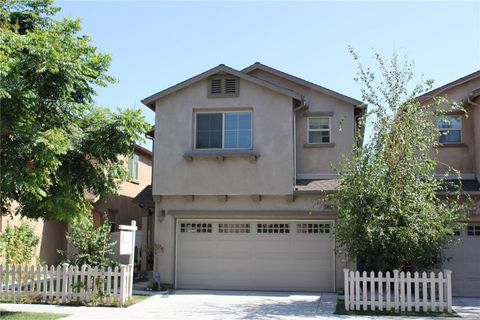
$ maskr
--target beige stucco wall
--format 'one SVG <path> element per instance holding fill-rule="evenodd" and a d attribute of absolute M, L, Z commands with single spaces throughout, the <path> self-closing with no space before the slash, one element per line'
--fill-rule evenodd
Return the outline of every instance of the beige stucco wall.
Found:
<path fill-rule="evenodd" d="M 288 194 L 293 192 L 293 123 L 292 98 L 241 79 L 238 98 L 207 98 L 207 80 L 203 80 L 156 101 L 155 143 L 154 158 L 156 162 L 153 183 L 153 194 L 162 195 L 182 195 L 186 194 L 205 195 L 225 194 L 234 195 L 267 194 Z M 252 110 L 252 125 L 253 147 L 261 155 L 255 163 L 246 158 L 228 158 L 221 162 L 214 159 L 195 159 L 189 162 L 183 158 L 185 152 L 193 150 L 194 128 L 194 110 Z"/>
<path fill-rule="evenodd" d="M 334 173 L 334 167 L 338 168 L 342 155 L 347 155 L 351 152 L 354 141 L 354 111 L 353 106 L 319 93 L 312 92 L 309 96 L 311 98 L 310 105 L 308 112 L 333 112 L 331 119 L 331 131 L 330 131 L 332 147 L 310 148 L 305 147 L 308 138 L 307 123 L 308 118 L 301 112 L 297 113 L 296 121 L 297 133 L 296 138 L 297 160 L 297 175 L 324 174 L 330 174 Z"/>
<path fill-rule="evenodd" d="M 480 126 L 479 116 L 477 111 L 478 107 L 469 105 L 466 109 L 467 115 L 462 115 L 462 141 L 463 145 L 452 147 L 453 146 L 440 147 L 433 153 L 439 164 L 436 171 L 440 173 L 444 172 L 446 167 L 441 164 L 447 164 L 465 174 L 473 174 L 478 171 L 479 163 L 478 156 L 479 152 L 480 135 L 478 127 Z M 476 79 L 445 91 L 439 94 L 453 101 L 460 102 L 469 96 L 467 95 L 474 90 L 480 88 L 480 79 Z"/>
<path fill-rule="evenodd" d="M 155 245 L 154 270 L 160 272 L 162 283 L 173 285 L 175 276 L 175 224 L 177 218 L 224 219 L 267 219 L 324 220 L 335 221 L 335 213 L 331 211 L 323 211 L 318 203 L 319 195 L 302 195 L 295 197 L 295 201 L 291 202 L 284 196 L 265 196 L 259 201 L 254 201 L 248 196 L 229 196 L 226 202 L 221 200 L 214 196 L 196 196 L 193 201 L 187 201 L 183 196 L 162 197 L 161 202 L 156 202 L 155 233 Z M 336 288 L 343 288 L 343 270 L 348 264 L 343 253 L 340 252 L 336 257 Z M 165 217 L 160 223 L 159 214 L 164 209 Z"/>
<path fill-rule="evenodd" d="M 309 106 L 308 112 L 322 112 L 333 113 L 331 120 L 331 142 L 335 145 L 331 147 L 307 148 L 304 146 L 307 142 L 307 118 L 302 111 L 296 113 L 296 143 L 297 157 L 296 161 L 297 175 L 307 175 L 330 174 L 334 173 L 333 166 L 337 165 L 341 159 L 342 155 L 346 155 L 351 152 L 354 140 L 355 121 L 354 116 L 354 106 L 350 104 L 320 92 L 280 77 L 262 70 L 256 69 L 249 74 L 254 76 L 290 89 L 300 93 L 305 96 Z"/>
<path fill-rule="evenodd" d="M 18 216 L 11 217 L 7 216 L 0 216 L 1 224 L 1 231 L 3 232 L 7 226 L 13 227 L 18 226 L 23 222 L 25 222 L 33 228 L 35 233 L 40 239 L 39 244 L 35 249 L 34 258 L 32 259 L 32 263 L 45 263 L 49 265 L 56 265 L 60 263 L 62 258 L 58 253 L 57 250 L 66 250 L 66 241 L 65 236 L 67 228 L 65 223 L 57 221 L 46 221 L 21 218 Z"/>
<path fill-rule="evenodd" d="M 141 208 L 136 204 L 132 203 L 132 200 L 147 186 L 151 184 L 152 164 L 152 158 L 140 152 L 135 153 L 139 155 L 138 176 L 138 180 L 134 181 L 126 181 L 121 184 L 120 190 L 118 195 L 108 197 L 97 201 L 94 205 L 94 209 L 96 217 L 96 224 L 100 223 L 98 216 L 109 212 L 109 210 L 116 210 L 116 225 L 125 224 L 130 225 L 131 221 L 135 220 L 140 231 L 142 228 L 142 218 Z"/>

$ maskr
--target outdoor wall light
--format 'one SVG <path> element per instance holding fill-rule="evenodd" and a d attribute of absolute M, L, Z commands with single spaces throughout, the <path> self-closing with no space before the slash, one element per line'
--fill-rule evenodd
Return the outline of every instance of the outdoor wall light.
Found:
<path fill-rule="evenodd" d="M 165 216 L 165 211 L 164 209 L 156 208 L 157 214 L 157 218 L 160 223 L 164 220 Z"/>

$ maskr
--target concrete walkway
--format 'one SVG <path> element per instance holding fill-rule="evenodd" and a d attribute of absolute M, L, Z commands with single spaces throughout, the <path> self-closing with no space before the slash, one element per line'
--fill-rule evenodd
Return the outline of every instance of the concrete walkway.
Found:
<path fill-rule="evenodd" d="M 333 315 L 337 296 L 331 293 L 266 292 L 195 290 L 180 290 L 172 294 L 158 294 L 128 308 L 82 307 L 75 307 L 47 305 L 0 304 L 0 310 L 70 314 L 66 319 L 88 320 L 177 319 L 223 319 L 256 319 L 277 320 L 290 319 L 294 320 L 307 319 L 385 319 L 399 320 L 403 317 L 375 317 L 337 316 Z M 464 319 L 480 319 L 480 298 L 454 298 L 454 308 Z M 409 320 L 419 319 L 423 320 L 430 319 L 425 317 L 408 317 Z M 447 318 L 431 318 L 437 320 Z"/>

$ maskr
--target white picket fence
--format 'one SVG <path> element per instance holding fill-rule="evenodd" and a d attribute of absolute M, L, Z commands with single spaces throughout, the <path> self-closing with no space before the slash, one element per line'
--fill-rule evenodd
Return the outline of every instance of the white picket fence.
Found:
<path fill-rule="evenodd" d="M 447 270 L 437 273 L 420 273 L 400 272 L 396 269 L 392 274 L 389 272 L 383 273 L 379 271 L 377 275 L 372 271 L 367 276 L 367 272 L 351 271 L 348 269 L 344 269 L 344 284 L 345 310 L 382 310 L 399 312 L 400 311 L 414 311 L 418 312 L 435 311 L 443 312 L 445 311 L 452 312 L 452 298 L 451 271 Z"/>
<path fill-rule="evenodd" d="M 0 290 L 0 299 L 14 299 L 26 296 L 40 297 L 43 302 L 53 303 L 88 302 L 93 298 L 97 298 L 102 297 L 104 303 L 111 303 L 115 302 L 123 306 L 132 295 L 131 280 L 131 266 L 127 265 L 123 265 L 113 268 L 103 268 L 91 267 L 84 265 L 81 267 L 65 264 L 56 266 L 32 266 L 0 265 L 0 277 L 1 281 Z"/>

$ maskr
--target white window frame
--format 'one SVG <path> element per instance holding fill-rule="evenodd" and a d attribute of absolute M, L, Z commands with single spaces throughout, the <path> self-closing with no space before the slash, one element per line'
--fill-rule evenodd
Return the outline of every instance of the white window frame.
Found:
<path fill-rule="evenodd" d="M 139 165 L 140 159 L 139 155 L 134 153 L 130 159 L 129 157 L 129 160 L 127 164 L 128 172 L 131 180 L 136 181 L 138 181 L 139 175 Z M 133 175 L 133 174 L 135 170 L 136 175 Z"/>
<path fill-rule="evenodd" d="M 307 143 L 310 144 L 331 144 L 332 142 L 331 129 L 331 117 L 329 116 L 313 116 L 307 118 Z M 310 139 L 310 132 L 328 132 L 329 134 L 329 142 L 311 142 Z M 328 129 L 310 129 L 310 120 L 313 119 L 320 119 L 318 118 L 324 119 L 328 119 Z"/>
<path fill-rule="evenodd" d="M 253 114 L 252 110 L 213 110 L 211 111 L 195 111 L 194 113 L 193 144 L 193 149 L 196 150 L 207 150 L 205 151 L 212 150 L 249 150 L 253 149 Z M 250 113 L 250 148 L 225 148 L 225 113 Z M 220 113 L 222 114 L 222 148 L 196 148 L 197 134 L 197 114 L 218 114 Z"/>
<path fill-rule="evenodd" d="M 447 114 L 437 118 L 437 124 L 436 122 L 438 133 L 439 131 L 439 136 L 437 140 L 439 144 L 456 144 L 463 143 L 463 124 L 462 115 L 453 114 L 451 115 Z M 439 121 L 443 118 L 441 117 L 445 118 L 458 117 L 460 121 L 460 129 L 443 129 L 439 128 Z M 446 132 L 444 131 L 459 131 L 460 133 L 460 141 L 456 142 L 440 142 L 440 137 L 442 136 L 442 132 Z"/>

